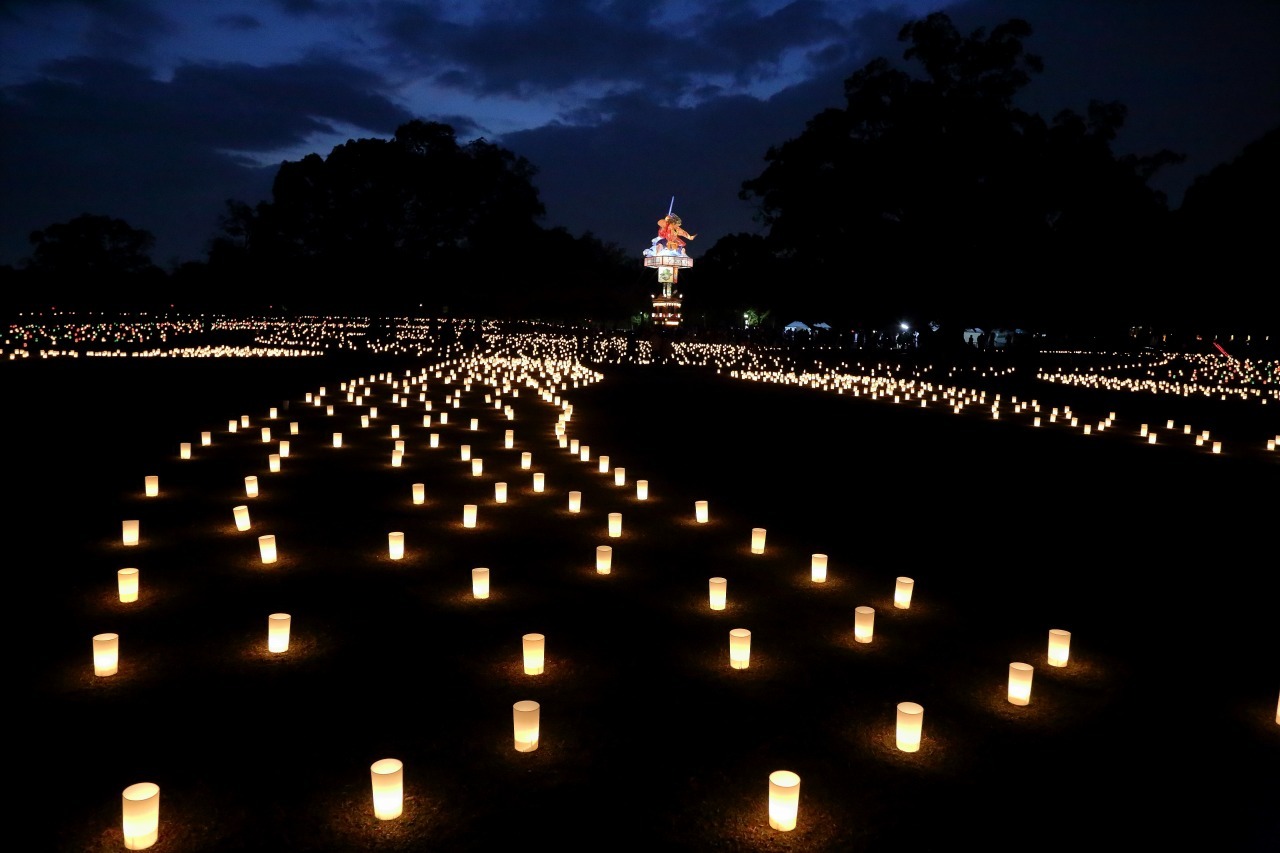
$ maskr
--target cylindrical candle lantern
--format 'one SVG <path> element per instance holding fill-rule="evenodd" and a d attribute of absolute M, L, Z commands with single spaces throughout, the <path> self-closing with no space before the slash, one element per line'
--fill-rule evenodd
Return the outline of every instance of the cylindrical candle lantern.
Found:
<path fill-rule="evenodd" d="M 612 550 L 612 546 L 597 546 L 596 551 L 596 569 L 598 574 L 608 574 L 611 572 Z"/>
<path fill-rule="evenodd" d="M 343 441 L 343 437 L 341 432 L 334 432 L 332 435 L 332 443 L 333 447 L 342 447 Z"/>
<path fill-rule="evenodd" d="M 509 449 L 513 447 L 514 443 L 514 430 L 508 429 L 504 431 L 504 446 Z"/>
<path fill-rule="evenodd" d="M 462 461 L 469 461 L 471 458 L 471 449 L 470 445 L 464 444 L 460 446 L 460 456 Z"/>
<path fill-rule="evenodd" d="M 403 451 L 399 449 L 396 449 L 392 451 L 391 461 L 392 467 L 402 467 Z"/>
<path fill-rule="evenodd" d="M 909 609 L 911 602 L 914 584 L 914 580 L 909 577 L 898 577 L 895 582 L 894 603 L 894 607 L 900 609 Z"/>
<path fill-rule="evenodd" d="M 541 472 L 537 472 L 533 474 L 533 488 L 534 492 L 543 492 L 545 489 L 545 474 Z"/>
<path fill-rule="evenodd" d="M 707 523 L 709 518 L 708 511 L 708 501 L 704 500 L 695 501 L 695 520 L 699 523 Z"/>
<path fill-rule="evenodd" d="M 495 503 L 507 503 L 508 486 L 507 482 L 495 482 Z"/>
<path fill-rule="evenodd" d="M 144 483 L 145 495 L 149 497 L 153 497 L 158 495 L 159 492 L 158 475 L 149 475 L 144 477 Z"/>
<path fill-rule="evenodd" d="M 201 446 L 210 446 L 212 443 L 212 435 L 211 431 L 201 431 Z"/>
<path fill-rule="evenodd" d="M 425 503 L 425 483 L 414 483 L 412 486 L 412 500 L 415 505 L 420 505 Z"/>
<path fill-rule="evenodd" d="M 246 504 L 233 507 L 233 517 L 237 530 L 244 531 L 250 529 L 250 521 L 248 507 Z"/>
<path fill-rule="evenodd" d="M 612 538 L 620 537 L 622 532 L 622 517 L 620 512 L 612 512 L 608 514 L 608 535 Z"/>
<path fill-rule="evenodd" d="M 369 427 L 370 421 L 370 416 L 366 414 L 361 416 L 361 427 L 365 428 Z"/>
<path fill-rule="evenodd" d="M 158 838 L 158 833 L 160 798 L 160 788 L 156 783 L 143 782 L 130 785 L 122 791 L 122 824 L 124 844 L 126 850 L 139 850 L 148 848 L 155 844 Z"/>
<path fill-rule="evenodd" d="M 581 491 L 573 490 L 569 492 L 568 503 L 568 510 L 573 513 L 581 512 Z"/>
<path fill-rule="evenodd" d="M 268 622 L 268 650 L 272 653 L 282 653 L 287 651 L 289 647 L 291 620 L 291 615 L 287 613 L 274 613 L 269 615 Z"/>
<path fill-rule="evenodd" d="M 124 568 L 117 571 L 117 581 L 119 601 L 123 603 L 130 603 L 138 600 L 139 590 L 139 573 L 137 568 Z"/>
<path fill-rule="evenodd" d="M 403 813 L 403 762 L 397 759 L 386 758 L 374 762 L 371 766 L 372 793 L 375 817 L 380 820 L 389 820 L 397 818 Z"/>
<path fill-rule="evenodd" d="M 472 571 L 472 585 L 473 597 L 476 599 L 488 599 L 490 586 L 490 568 L 474 568 Z"/>
<path fill-rule="evenodd" d="M 598 471 L 601 473 L 609 473 L 609 465 L 610 457 L 607 455 L 602 455 L 598 457 Z"/>
<path fill-rule="evenodd" d="M 579 456 L 581 461 L 585 462 L 590 461 L 591 456 L 589 445 L 584 444 L 579 446 Z"/>
<path fill-rule="evenodd" d="M 300 424 L 296 421 L 292 421 L 289 425 L 289 430 L 291 435 L 299 435 L 299 430 Z"/>
<path fill-rule="evenodd" d="M 816 583 L 822 583 L 826 581 L 827 575 L 828 555 L 820 553 L 815 553 L 811 555 L 811 580 Z"/>
<path fill-rule="evenodd" d="M 544 670 L 545 648 L 545 635 L 538 633 L 524 634 L 522 639 L 524 670 L 526 674 L 533 675 L 542 674 Z"/>
<path fill-rule="evenodd" d="M 614 482 L 615 486 L 624 486 L 626 483 L 626 472 L 625 467 L 614 467 Z"/>
<path fill-rule="evenodd" d="M 235 420 L 228 420 L 228 431 L 233 433 L 238 431 L 238 422 Z"/>
<path fill-rule="evenodd" d="M 513 704 L 513 724 L 515 749 L 520 752 L 531 752 L 538 748 L 540 729 L 540 703 L 530 700 L 522 700 Z"/>
<path fill-rule="evenodd" d="M 781 831 L 792 831 L 797 825 L 800 778 L 794 771 L 778 770 L 769 774 L 769 823 L 772 828 Z"/>
<path fill-rule="evenodd" d="M 1009 665 L 1008 678 L 1008 701 L 1013 704 L 1023 706 L 1029 704 L 1034 669 L 1031 665 L 1021 662 L 1014 662 Z"/>
<path fill-rule="evenodd" d="M 125 546 L 136 546 L 139 542 L 139 520 L 136 519 L 122 520 L 122 541 Z"/>
<path fill-rule="evenodd" d="M 271 441 L 271 427 L 262 427 L 260 431 L 261 435 L 261 440 L 263 443 L 267 443 Z"/>
<path fill-rule="evenodd" d="M 258 487 L 258 478 L 253 475 L 245 476 L 245 490 L 247 498 L 257 497 L 259 492 Z"/>
<path fill-rule="evenodd" d="M 735 669 L 745 669 L 749 667 L 751 633 L 748 629 L 736 628 L 730 630 L 730 659 L 731 667 Z"/>
<path fill-rule="evenodd" d="M 575 438 L 570 440 L 569 447 L 570 453 L 574 455 L 579 455 L 579 440 Z"/>
<path fill-rule="evenodd" d="M 531 459 L 532 455 L 531 452 L 526 451 L 521 453 L 521 468 L 526 470 L 531 468 Z"/>
<path fill-rule="evenodd" d="M 483 462 L 482 458 L 474 458 L 471 460 L 472 474 L 474 476 L 481 476 L 483 473 Z"/>
<path fill-rule="evenodd" d="M 726 609 L 727 597 L 727 579 L 722 577 L 713 577 L 709 579 L 709 605 L 711 610 L 720 611 Z"/>
<path fill-rule="evenodd" d="M 258 537 L 261 560 L 262 564 L 270 564 L 276 562 L 277 556 L 276 537 L 271 534 L 267 534 Z"/>
<path fill-rule="evenodd" d="M 289 440 L 280 440 L 278 443 L 278 452 L 281 458 L 288 458 L 290 454 L 290 449 L 291 445 Z"/>
<path fill-rule="evenodd" d="M 180 445 L 180 459 L 191 459 L 191 442 L 182 442 Z"/>
<path fill-rule="evenodd" d="M 766 537 L 766 530 L 763 528 L 753 528 L 751 538 L 751 553 L 756 554 L 760 554 L 764 553 Z"/>
<path fill-rule="evenodd" d="M 638 500 L 647 500 L 649 489 L 649 483 L 647 479 L 636 480 L 636 496 Z"/>
<path fill-rule="evenodd" d="M 896 728 L 896 744 L 898 749 L 905 752 L 915 752 L 919 750 L 922 734 L 923 706 L 914 702 L 902 702 L 897 705 Z"/>
<path fill-rule="evenodd" d="M 93 636 L 92 641 L 94 670 L 95 676 L 108 676 L 115 675 L 118 670 L 118 655 L 119 639 L 117 633 L 101 633 Z"/>
<path fill-rule="evenodd" d="M 463 523 L 465 528 L 475 528 L 476 526 L 478 505 L 474 504 L 465 504 L 464 508 Z"/>
<path fill-rule="evenodd" d="M 1050 629 L 1048 640 L 1048 662 L 1050 666 L 1061 667 L 1066 666 L 1068 661 L 1071 633 L 1062 629 Z"/>
<path fill-rule="evenodd" d="M 390 437 L 393 439 L 400 439 L 400 428 L 399 424 L 393 424 L 390 428 Z"/>
<path fill-rule="evenodd" d="M 388 532 L 388 539 L 389 555 L 390 559 L 397 560 L 402 559 L 404 555 L 404 532 L 400 531 Z"/>
<path fill-rule="evenodd" d="M 429 446 L 432 448 L 439 448 L 439 433 L 431 433 L 429 436 Z"/>
<path fill-rule="evenodd" d="M 273 453 L 268 455 L 269 469 L 270 472 L 279 472 L 281 469 L 281 456 L 277 453 Z"/>
<path fill-rule="evenodd" d="M 863 605 L 855 608 L 855 616 L 854 637 L 856 642 L 863 643 L 869 643 L 873 640 L 875 611 L 872 607 Z"/>
<path fill-rule="evenodd" d="M 479 422 L 478 418 L 472 418 L 470 421 L 470 431 L 477 431 Z M 454 407 L 457 408 L 457 406 Z"/>

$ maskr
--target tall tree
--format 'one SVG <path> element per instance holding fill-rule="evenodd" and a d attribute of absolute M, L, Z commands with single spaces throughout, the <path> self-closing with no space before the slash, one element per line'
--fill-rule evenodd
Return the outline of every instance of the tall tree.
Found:
<path fill-rule="evenodd" d="M 166 300 L 163 285 L 165 274 L 152 261 L 150 254 L 156 240 L 150 232 L 133 227 L 123 219 L 85 213 L 66 222 L 53 224 L 31 233 L 28 239 L 34 249 L 23 267 L 33 303 L 82 308 L 112 307 L 131 308 L 157 307 Z"/>
<path fill-rule="evenodd" d="M 223 233 L 210 244 L 210 263 L 268 272 L 275 283 L 274 301 L 304 305 L 337 298 L 353 306 L 378 309 L 423 304 L 433 309 L 467 310 L 499 297 L 540 232 L 537 222 L 545 213 L 532 179 L 536 169 L 524 159 L 481 138 L 461 146 L 449 125 L 415 120 L 399 127 L 392 139 L 359 139 L 337 146 L 324 158 L 316 154 L 282 164 L 273 185 L 271 200 L 252 207 L 231 201 L 222 223 Z"/>
<path fill-rule="evenodd" d="M 1167 214 L 1164 197 L 1146 185 L 1155 168 L 1178 157 L 1166 151 L 1150 157 L 1115 157 L 1110 145 L 1126 114 L 1122 104 L 1091 103 L 1085 117 L 1065 109 L 1049 122 L 1016 106 L 1016 96 L 1044 66 L 1040 58 L 1024 50 L 1032 27 L 1020 18 L 962 36 L 943 12 L 903 26 L 898 39 L 909 44 L 902 57 L 924 73 L 917 77 L 881 58 L 872 61 L 845 80 L 845 107 L 827 109 L 812 118 L 800 135 L 768 150 L 764 173 L 742 184 L 741 198 L 756 202 L 774 254 L 792 264 L 792 285 L 809 290 L 811 297 L 851 316 L 914 312 L 918 317 L 962 321 L 999 312 L 1004 321 L 1028 323 L 1083 313 L 1055 298 L 1067 284 L 1105 272 L 1121 259 L 1130 264 L 1143 236 Z"/>

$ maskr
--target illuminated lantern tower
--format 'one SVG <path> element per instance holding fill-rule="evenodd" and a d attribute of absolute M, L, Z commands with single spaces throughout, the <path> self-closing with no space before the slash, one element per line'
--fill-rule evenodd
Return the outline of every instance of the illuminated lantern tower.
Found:
<path fill-rule="evenodd" d="M 661 292 L 652 296 L 652 322 L 657 326 L 676 327 L 681 324 L 681 306 L 682 296 L 676 288 L 679 269 L 692 267 L 694 261 L 684 252 L 685 238 L 692 239 L 696 236 L 683 230 L 680 218 L 673 213 L 674 195 L 668 213 L 663 219 L 658 220 L 659 234 L 652 242 L 652 246 L 644 251 L 644 266 L 656 269 Z"/>
<path fill-rule="evenodd" d="M 679 326 L 681 322 L 681 294 L 674 288 L 678 281 L 678 269 L 692 267 L 693 260 L 686 256 L 657 256 L 644 258 L 645 266 L 657 268 L 661 292 L 652 296 L 652 323 L 661 326 Z"/>

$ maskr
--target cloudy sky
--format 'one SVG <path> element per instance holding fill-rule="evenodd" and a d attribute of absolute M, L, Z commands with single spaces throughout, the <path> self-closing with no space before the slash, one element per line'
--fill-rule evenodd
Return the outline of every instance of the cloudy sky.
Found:
<path fill-rule="evenodd" d="M 842 80 L 876 56 L 901 61 L 900 26 L 934 11 L 946 11 L 963 34 L 1021 17 L 1035 30 L 1025 45 L 1047 65 L 1025 91 L 1021 106 L 1049 117 L 1064 107 L 1083 112 L 1091 99 L 1123 101 L 1130 117 L 1115 146 L 1120 153 L 1182 152 L 1188 159 L 1155 179 L 1175 208 L 1192 179 L 1237 156 L 1243 147 L 1280 123 L 1280 3 L 1275 0 L 902 0 L 696 0 L 636 2 L 597 0 L 0 0 L 0 264 L 16 264 L 30 254 L 29 232 L 86 213 L 118 217 L 157 236 L 153 259 L 162 266 L 202 258 L 228 198 L 253 203 L 266 198 L 278 164 L 358 138 L 389 138 L 398 125 L 415 118 L 449 123 L 462 143 L 481 136 L 531 160 L 548 217 L 541 224 L 594 235 L 640 253 L 671 198 L 703 251 L 723 234 L 757 230 L 750 206 L 736 197 L 742 182 L 762 172 L 766 149 L 800 133 L 807 119 L 828 106 L 843 106 Z"/>

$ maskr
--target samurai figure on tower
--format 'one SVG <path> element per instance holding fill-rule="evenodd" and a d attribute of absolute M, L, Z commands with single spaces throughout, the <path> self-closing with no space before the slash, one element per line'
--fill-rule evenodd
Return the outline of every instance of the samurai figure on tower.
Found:
<path fill-rule="evenodd" d="M 692 234 L 683 229 L 681 218 L 672 211 L 674 200 L 673 196 L 671 206 L 667 215 L 657 221 L 658 231 L 658 236 L 651 240 L 651 246 L 642 253 L 647 257 L 654 257 L 660 255 L 675 255 L 684 256 L 685 239 L 692 240 L 696 238 L 696 234 Z"/>

